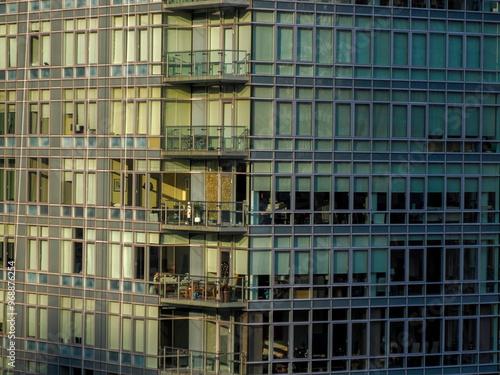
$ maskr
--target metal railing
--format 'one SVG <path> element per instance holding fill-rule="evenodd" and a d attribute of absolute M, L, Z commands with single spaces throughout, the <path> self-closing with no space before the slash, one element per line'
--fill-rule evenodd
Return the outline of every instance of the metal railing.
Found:
<path fill-rule="evenodd" d="M 189 201 L 167 200 L 165 203 L 165 209 L 163 221 L 165 225 L 192 226 L 205 227 L 239 227 L 244 228 L 246 224 L 246 208 L 243 202 L 220 202 L 198 201 Z"/>
<path fill-rule="evenodd" d="M 243 151 L 248 151 L 248 143 L 247 128 L 242 126 L 177 126 L 175 127 L 167 127 L 165 137 L 165 151 L 172 151 L 207 152 L 214 151 L 226 152 Z"/>
<path fill-rule="evenodd" d="M 162 273 L 155 277 L 155 282 L 159 287 L 158 292 L 161 298 L 177 299 L 181 301 L 186 300 L 201 302 L 215 302 L 219 303 L 240 302 L 245 302 L 247 298 L 245 294 L 246 292 L 246 281 L 245 276 L 229 277 L 197 276 L 186 274 L 174 274 Z"/>
<path fill-rule="evenodd" d="M 215 76 L 229 75 L 238 76 L 247 76 L 249 72 L 249 52 L 241 50 L 205 50 L 203 51 L 194 51 L 172 52 L 166 54 L 165 73 L 167 78 Z"/>
<path fill-rule="evenodd" d="M 160 348 L 159 359 L 159 367 L 163 374 L 179 374 L 202 375 L 223 375 L 236 374 L 243 375 L 245 372 L 245 356 L 243 352 L 231 353 L 217 353 L 168 347 Z"/>
<path fill-rule="evenodd" d="M 207 2 L 207 0 L 164 0 L 165 5 L 168 6 L 172 6 L 184 4 L 189 4 L 193 3 L 198 4 L 202 4 L 205 2 Z M 226 2 L 224 0 L 220 1 L 222 3 Z"/>

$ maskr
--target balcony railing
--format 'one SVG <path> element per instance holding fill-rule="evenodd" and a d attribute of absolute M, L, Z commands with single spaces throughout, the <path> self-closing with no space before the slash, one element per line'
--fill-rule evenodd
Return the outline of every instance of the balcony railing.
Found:
<path fill-rule="evenodd" d="M 175 300 L 181 303 L 185 303 L 203 305 L 219 305 L 232 302 L 231 307 L 237 303 L 245 303 L 246 299 L 246 284 L 244 276 L 232 277 L 195 276 L 187 274 L 180 275 L 163 273 L 155 277 L 155 281 L 159 283 L 159 290 L 160 298 L 168 300 Z"/>
<path fill-rule="evenodd" d="M 248 150 L 248 145 L 247 128 L 242 126 L 181 126 L 177 127 L 167 127 L 165 137 L 165 152 L 167 156 L 194 157 L 198 157 L 203 158 L 212 156 L 229 157 L 243 157 L 247 156 Z"/>
<path fill-rule="evenodd" d="M 245 357 L 244 353 L 217 353 L 167 347 L 160 348 L 160 356 L 159 367 L 163 374 L 175 375 L 179 374 L 200 375 L 241 375 L 245 374 Z"/>
<path fill-rule="evenodd" d="M 244 8 L 249 6 L 249 0 L 164 0 L 164 7 L 167 9 L 203 9 L 222 8 L 226 8 L 230 7 L 235 8 Z"/>
<path fill-rule="evenodd" d="M 167 53 L 165 67 L 165 81 L 171 83 L 198 83 L 202 84 L 221 83 L 244 83 L 248 81 L 249 65 L 249 52 L 240 50 L 205 50 L 203 51 L 195 51 L 175 52 Z"/>
<path fill-rule="evenodd" d="M 165 203 L 164 213 L 162 213 L 162 220 L 165 229 L 199 231 L 205 232 L 209 231 L 242 233 L 246 231 L 246 208 L 243 202 L 219 202 L 197 201 L 189 201 L 167 200 Z"/>

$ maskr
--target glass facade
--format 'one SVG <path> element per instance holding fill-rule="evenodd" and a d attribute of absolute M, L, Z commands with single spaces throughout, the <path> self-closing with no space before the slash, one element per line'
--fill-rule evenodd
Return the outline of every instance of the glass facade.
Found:
<path fill-rule="evenodd" d="M 500 19 L 498 1 L 348 0 L 333 2 L 246 0 L 112 0 L 10 1 L 0 1 L 0 338 L 0 374 L 118 375 L 317 373 L 399 375 L 436 374 L 499 374 L 500 196 Z M 11 265 L 15 265 L 15 329 L 11 318 Z M 7 357 L 13 329 L 17 336 L 15 369 Z"/>

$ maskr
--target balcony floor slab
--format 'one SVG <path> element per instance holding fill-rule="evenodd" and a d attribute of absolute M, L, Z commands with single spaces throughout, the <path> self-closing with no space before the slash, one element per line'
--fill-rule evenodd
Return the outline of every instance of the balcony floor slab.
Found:
<path fill-rule="evenodd" d="M 163 230 L 172 231 L 182 231 L 210 233 L 226 233 L 243 234 L 247 232 L 246 226 L 214 226 L 192 225 L 185 225 L 167 224 L 163 224 L 162 227 Z"/>
<path fill-rule="evenodd" d="M 221 151 L 217 150 L 213 151 L 171 151 L 167 150 L 162 152 L 162 156 L 167 158 L 202 159 L 215 159 L 219 158 L 224 159 L 244 159 L 248 158 L 248 151 Z"/>
<path fill-rule="evenodd" d="M 202 308 L 225 309 L 246 309 L 246 303 L 238 301 L 228 302 L 222 302 L 218 300 L 198 300 L 178 298 L 172 298 L 161 298 L 160 303 L 163 305 L 169 305 L 190 306 Z"/>
<path fill-rule="evenodd" d="M 189 76 L 168 76 L 164 77 L 164 82 L 172 84 L 192 84 L 201 85 L 224 84 L 243 84 L 248 82 L 249 78 L 247 75 L 240 75 L 222 74 L 220 75 L 211 75 Z"/>
<path fill-rule="evenodd" d="M 164 8 L 172 10 L 179 9 L 189 10 L 206 9 L 231 8 L 245 8 L 249 6 L 249 1 L 245 0 L 204 0 L 201 1 L 170 2 L 164 5 Z"/>

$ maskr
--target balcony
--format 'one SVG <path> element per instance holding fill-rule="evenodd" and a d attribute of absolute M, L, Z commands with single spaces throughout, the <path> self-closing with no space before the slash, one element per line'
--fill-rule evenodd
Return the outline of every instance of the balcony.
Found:
<path fill-rule="evenodd" d="M 247 232 L 246 223 L 246 208 L 243 202 L 218 202 L 196 201 L 187 201 L 167 200 L 162 213 L 162 228 L 166 230 L 200 232 L 214 232 L 236 234 L 243 234 Z"/>
<path fill-rule="evenodd" d="M 203 51 L 195 51 L 175 52 L 167 53 L 166 57 L 164 82 L 172 84 L 198 84 L 202 85 L 219 84 L 243 84 L 248 82 L 249 64 L 249 54 L 247 51 L 235 50 L 207 50 Z"/>
<path fill-rule="evenodd" d="M 159 365 L 162 375 L 176 375 L 180 374 L 199 375 L 243 375 L 245 372 L 245 357 L 244 353 L 217 353 L 167 347 L 160 348 Z"/>
<path fill-rule="evenodd" d="M 187 10 L 210 9 L 229 8 L 245 8 L 249 6 L 249 0 L 165 0 L 164 5 L 165 9 L 174 10 L 178 9 Z"/>
<path fill-rule="evenodd" d="M 167 127 L 166 131 L 164 149 L 163 155 L 169 157 L 189 158 L 194 159 L 198 158 L 202 159 L 211 158 L 230 158 L 232 159 L 248 157 L 248 143 L 247 128 L 240 126 L 227 126 L 223 127 L 217 126 L 181 126 L 177 127 Z"/>
<path fill-rule="evenodd" d="M 238 308 L 242 309 L 246 307 L 246 288 L 245 277 L 217 277 L 195 276 L 187 274 L 179 275 L 166 273 L 157 276 L 158 283 L 156 284 L 159 288 L 158 292 L 162 303 L 166 304 L 181 305 L 186 305 L 213 308 Z"/>

